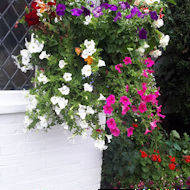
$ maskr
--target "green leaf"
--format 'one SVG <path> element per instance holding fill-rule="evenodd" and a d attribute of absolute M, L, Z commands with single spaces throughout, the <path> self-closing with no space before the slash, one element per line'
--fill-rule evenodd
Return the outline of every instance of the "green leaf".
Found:
<path fill-rule="evenodd" d="M 176 0 L 166 0 L 169 2 L 175 5 L 178 4 L 174 1 Z"/>
<path fill-rule="evenodd" d="M 181 147 L 177 144 L 175 142 L 174 147 L 175 149 L 179 151 L 181 151 Z"/>

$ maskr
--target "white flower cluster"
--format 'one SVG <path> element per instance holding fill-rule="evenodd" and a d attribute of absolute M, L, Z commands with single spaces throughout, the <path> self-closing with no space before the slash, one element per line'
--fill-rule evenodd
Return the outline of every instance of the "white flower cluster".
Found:
<path fill-rule="evenodd" d="M 150 47 L 145 41 L 144 44 L 136 50 L 140 55 L 141 56 L 143 56 L 146 50 L 146 49 Z"/>
<path fill-rule="evenodd" d="M 96 51 L 95 46 L 95 42 L 93 40 L 89 41 L 86 39 L 84 42 L 84 44 L 86 48 L 87 49 L 83 50 L 82 55 L 81 55 L 83 59 L 85 59 L 89 57 L 87 56 L 92 56 Z"/>
<path fill-rule="evenodd" d="M 156 28 L 159 28 L 163 26 L 164 24 L 164 23 L 163 19 L 159 19 L 161 18 L 158 19 L 153 22 L 153 26 Z"/>
<path fill-rule="evenodd" d="M 86 83 L 82 86 L 84 86 L 84 91 L 92 92 L 93 90 L 93 86 L 87 83 Z"/>
<path fill-rule="evenodd" d="M 49 80 L 43 73 L 42 73 L 41 72 L 37 78 L 37 80 L 41 83 L 45 84 L 50 81 Z"/>
<path fill-rule="evenodd" d="M 160 0 L 135 0 L 134 5 L 139 5 L 141 3 L 148 4 L 146 5 L 151 5 L 155 3 L 155 2 L 160 3 Z"/>
<path fill-rule="evenodd" d="M 27 103 L 26 110 L 31 112 L 35 109 L 36 109 L 37 104 L 38 102 L 35 95 L 28 94 L 27 96 L 27 100 L 28 102 Z"/>
<path fill-rule="evenodd" d="M 51 101 L 54 106 L 55 106 L 54 109 L 57 115 L 59 115 L 61 111 L 62 110 L 66 107 L 68 103 L 68 99 L 63 98 L 65 97 L 60 97 L 55 96 L 51 97 Z"/>
<path fill-rule="evenodd" d="M 25 38 L 25 43 L 26 49 L 24 49 L 20 51 L 21 59 L 21 64 L 17 56 L 12 56 L 12 57 L 14 60 L 14 62 L 17 66 L 23 72 L 27 72 L 28 70 L 32 70 L 34 69 L 31 63 L 30 62 L 31 56 L 32 58 L 32 53 L 38 53 L 43 52 L 40 55 L 40 59 L 48 58 L 51 55 L 47 55 L 45 51 L 42 52 L 44 45 L 44 44 L 39 42 L 38 40 L 34 38 L 34 32 L 31 36 L 31 42 L 28 42 Z"/>
<path fill-rule="evenodd" d="M 83 21 L 84 25 L 89 25 L 90 21 L 91 23 L 92 15 L 88 15 L 85 17 L 85 21 L 84 22 Z"/>
<path fill-rule="evenodd" d="M 96 112 L 91 108 L 93 107 L 83 105 L 79 105 L 78 112 L 78 114 L 82 120 L 84 120 L 87 114 L 92 114 L 92 115 Z"/>

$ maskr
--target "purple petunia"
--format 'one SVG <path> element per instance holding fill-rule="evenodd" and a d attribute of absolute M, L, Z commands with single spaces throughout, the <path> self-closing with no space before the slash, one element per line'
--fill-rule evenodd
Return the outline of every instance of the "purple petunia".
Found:
<path fill-rule="evenodd" d="M 70 10 L 72 15 L 75 16 L 80 16 L 83 12 L 83 10 L 78 8 L 75 8 Z"/>
<path fill-rule="evenodd" d="M 65 14 L 66 6 L 63 4 L 58 4 L 56 8 L 56 11 L 57 15 L 62 16 L 66 15 Z"/>
<path fill-rule="evenodd" d="M 114 17 L 114 22 L 117 22 L 118 19 L 119 21 L 122 17 L 121 11 L 120 13 L 119 11 L 116 15 L 115 19 Z"/>
<path fill-rule="evenodd" d="M 99 6 L 95 8 L 92 12 L 94 16 L 95 17 L 99 17 L 103 15 L 102 8 L 103 7 Z"/>
<path fill-rule="evenodd" d="M 125 2 L 121 1 L 119 2 L 121 9 L 125 10 L 126 9 L 130 9 L 130 6 L 127 1 Z"/>
<path fill-rule="evenodd" d="M 147 32 L 143 27 L 139 32 L 139 38 L 142 39 L 147 39 Z"/>
<path fill-rule="evenodd" d="M 90 15 L 90 10 L 83 6 L 81 6 L 81 8 L 83 11 L 84 16 L 86 16 Z"/>
<path fill-rule="evenodd" d="M 131 9 L 131 14 L 127 15 L 126 18 L 126 19 L 130 19 L 134 17 L 136 15 L 140 18 L 144 18 L 145 15 L 148 15 L 146 14 L 144 14 L 141 12 L 140 11 L 137 7 L 133 7 L 135 8 Z"/>
<path fill-rule="evenodd" d="M 153 11 L 149 12 L 149 13 L 152 20 L 158 20 L 158 16 L 156 11 Z"/>
<path fill-rule="evenodd" d="M 112 11 L 117 11 L 118 7 L 115 5 L 110 5 L 109 9 Z"/>
<path fill-rule="evenodd" d="M 106 9 L 106 10 L 110 8 L 110 5 L 107 3 L 103 3 L 99 6 L 102 8 Z"/>

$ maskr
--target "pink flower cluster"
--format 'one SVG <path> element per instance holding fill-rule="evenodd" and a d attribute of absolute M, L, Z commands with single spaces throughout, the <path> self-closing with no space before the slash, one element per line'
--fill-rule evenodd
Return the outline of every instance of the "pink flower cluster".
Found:
<path fill-rule="evenodd" d="M 113 111 L 113 107 L 110 105 L 115 104 L 115 96 L 111 94 L 106 100 L 106 105 L 103 106 L 104 113 L 107 114 L 111 115 L 111 114 Z"/>
<path fill-rule="evenodd" d="M 120 135 L 120 131 L 118 127 L 117 126 L 116 122 L 115 122 L 114 118 L 109 118 L 111 119 L 107 120 L 107 123 L 106 121 L 108 128 L 109 128 L 111 133 L 115 136 L 116 136 L 116 137 Z"/>
<path fill-rule="evenodd" d="M 132 64 L 132 61 L 130 57 L 124 57 L 126 58 L 122 61 L 126 64 L 125 65 Z M 117 73 L 122 73 L 121 70 L 121 69 L 123 66 L 123 64 L 120 63 L 120 64 L 115 65 L 115 69 L 119 72 Z"/>

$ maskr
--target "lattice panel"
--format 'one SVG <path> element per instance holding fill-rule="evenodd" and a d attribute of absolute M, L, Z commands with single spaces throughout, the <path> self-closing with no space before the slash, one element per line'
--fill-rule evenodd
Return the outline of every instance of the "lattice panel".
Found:
<path fill-rule="evenodd" d="M 18 28 L 15 28 L 16 21 L 20 19 L 24 14 L 25 5 L 26 6 L 28 6 L 31 2 L 31 0 L 0 0 L 0 90 L 16 90 L 27 89 L 31 87 L 32 85 L 30 81 L 34 73 L 35 72 L 32 72 L 22 73 L 16 66 L 13 62 L 11 55 L 18 55 L 21 49 L 23 49 L 25 39 L 27 36 L 29 28 L 26 27 L 21 24 L 18 25 Z"/>

